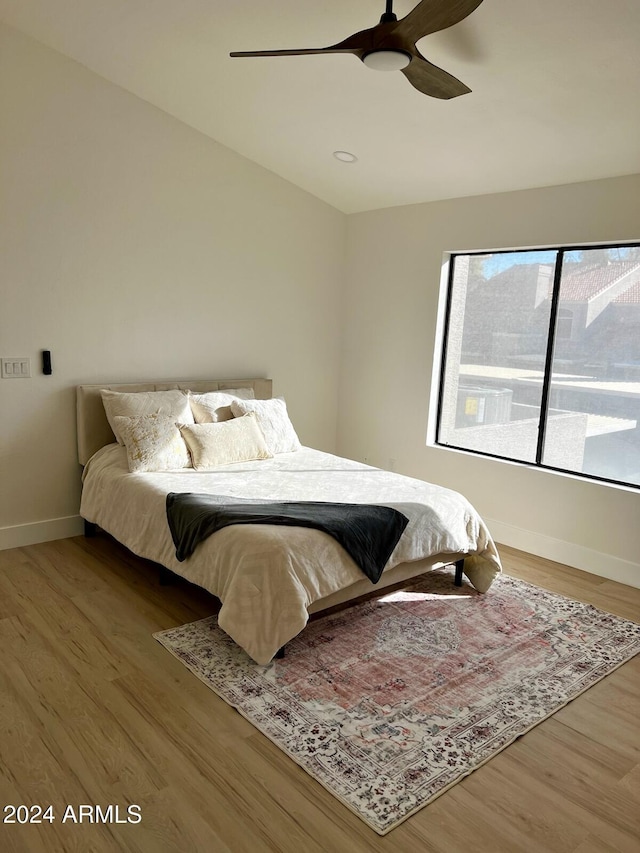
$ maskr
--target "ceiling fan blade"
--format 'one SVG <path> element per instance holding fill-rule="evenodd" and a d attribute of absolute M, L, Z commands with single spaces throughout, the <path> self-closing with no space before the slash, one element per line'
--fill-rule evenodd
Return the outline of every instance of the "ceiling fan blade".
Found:
<path fill-rule="evenodd" d="M 238 51 L 229 53 L 231 57 L 262 57 L 308 55 L 327 53 L 351 53 L 356 52 L 350 48 L 341 48 L 338 46 L 329 47 L 313 49 L 293 49 L 277 50 L 255 51 Z"/>
<path fill-rule="evenodd" d="M 425 36 L 452 26 L 469 16 L 484 0 L 421 0 L 415 8 L 399 21 L 393 30 L 394 34 L 410 41 L 414 44 Z"/>
<path fill-rule="evenodd" d="M 401 71 L 416 89 L 429 96 L 441 99 L 450 99 L 471 92 L 469 88 L 459 80 L 440 68 L 434 65 L 419 55 L 414 55 L 409 65 Z"/>
<path fill-rule="evenodd" d="M 338 43 L 321 48 L 254 51 L 238 51 L 229 53 L 231 57 L 245 57 L 307 55 L 327 53 L 351 53 L 360 57 L 368 50 L 374 49 L 376 45 L 375 37 L 379 30 L 388 31 L 389 25 L 379 25 L 357 32 Z"/>

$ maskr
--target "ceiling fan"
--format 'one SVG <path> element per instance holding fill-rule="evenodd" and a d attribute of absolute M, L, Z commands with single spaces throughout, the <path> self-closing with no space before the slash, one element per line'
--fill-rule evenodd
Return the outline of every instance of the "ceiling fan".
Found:
<path fill-rule="evenodd" d="M 330 53 L 353 53 L 369 67 L 378 70 L 400 70 L 414 87 L 424 94 L 441 99 L 450 99 L 467 93 L 471 91 L 465 84 L 424 58 L 416 47 L 416 42 L 425 36 L 452 26 L 470 15 L 483 0 L 422 0 L 403 18 L 399 20 L 392 10 L 393 0 L 386 0 L 386 9 L 377 25 L 354 34 L 337 44 L 322 48 L 232 52 L 230 57 L 289 56 Z"/>

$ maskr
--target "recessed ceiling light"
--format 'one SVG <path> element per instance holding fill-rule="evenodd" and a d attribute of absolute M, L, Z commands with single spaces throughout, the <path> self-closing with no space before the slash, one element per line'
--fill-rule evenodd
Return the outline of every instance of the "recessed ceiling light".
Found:
<path fill-rule="evenodd" d="M 357 162 L 358 159 L 357 156 L 349 152 L 345 151 L 338 150 L 333 152 L 333 156 L 338 160 L 345 163 L 352 163 Z"/>

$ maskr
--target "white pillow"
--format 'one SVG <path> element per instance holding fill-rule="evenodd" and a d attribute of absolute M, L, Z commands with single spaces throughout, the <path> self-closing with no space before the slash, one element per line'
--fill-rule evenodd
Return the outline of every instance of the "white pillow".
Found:
<path fill-rule="evenodd" d="M 116 416 L 114 420 L 126 448 L 129 471 L 134 472 L 163 471 L 191 467 L 191 459 L 188 450 L 174 419 L 157 414 L 151 414 L 135 417 Z"/>
<path fill-rule="evenodd" d="M 121 435 L 116 421 L 116 417 L 136 417 L 152 414 L 157 414 L 168 417 L 173 418 L 175 422 L 194 423 L 188 397 L 182 390 L 149 391 L 145 392 L 119 392 L 103 389 L 101 394 L 107 418 L 117 440 L 121 444 L 125 443 Z"/>
<path fill-rule="evenodd" d="M 231 404 L 231 411 L 235 417 L 239 417 L 250 412 L 256 412 L 258 423 L 264 435 L 267 446 L 272 454 L 294 451 L 300 449 L 301 444 L 287 413 L 286 401 L 282 398 L 275 398 L 267 400 L 234 400 Z"/>
<path fill-rule="evenodd" d="M 218 423 L 210 423 L 179 426 L 180 431 L 190 451 L 194 468 L 198 470 L 208 469 L 225 464 L 271 458 L 272 456 L 268 449 L 263 435 L 258 424 L 255 413 L 249 413 L 248 415 Z"/>
<path fill-rule="evenodd" d="M 234 417 L 229 406 L 234 399 L 254 399 L 254 392 L 253 388 L 240 388 L 214 392 L 198 393 L 189 392 L 189 399 L 194 419 L 197 424 L 217 422 L 229 420 Z"/>

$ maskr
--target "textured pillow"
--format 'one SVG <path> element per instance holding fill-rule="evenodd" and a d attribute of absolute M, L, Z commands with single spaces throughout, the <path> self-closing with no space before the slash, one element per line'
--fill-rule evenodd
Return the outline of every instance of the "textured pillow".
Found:
<path fill-rule="evenodd" d="M 121 444 L 125 443 L 121 435 L 116 421 L 116 417 L 136 417 L 152 414 L 157 414 L 171 418 L 176 422 L 187 423 L 193 423 L 194 419 L 190 408 L 188 396 L 182 390 L 151 391 L 143 392 L 119 392 L 103 389 L 101 394 L 107 418 L 117 440 Z"/>
<path fill-rule="evenodd" d="M 231 411 L 235 417 L 239 417 L 250 412 L 255 412 L 259 424 L 270 452 L 274 454 L 298 450 L 301 445 L 287 412 L 286 401 L 282 398 L 275 398 L 267 400 L 234 400 L 231 404 Z"/>
<path fill-rule="evenodd" d="M 134 472 L 161 471 L 191 467 L 191 461 L 189 452 L 174 419 L 157 414 L 151 414 L 135 417 L 116 416 L 114 420 L 126 448 L 129 471 Z"/>
<path fill-rule="evenodd" d="M 240 388 L 222 391 L 202 393 L 201 394 L 189 392 L 189 399 L 194 419 L 197 424 L 217 422 L 229 420 L 234 417 L 229 404 L 235 399 L 254 399 L 254 392 L 252 388 Z"/>
<path fill-rule="evenodd" d="M 254 412 L 247 415 L 219 423 L 211 423 L 188 425 L 180 425 L 179 429 L 190 451 L 194 468 L 198 470 L 208 469 L 225 464 L 271 458 L 272 456 L 268 449 Z"/>

